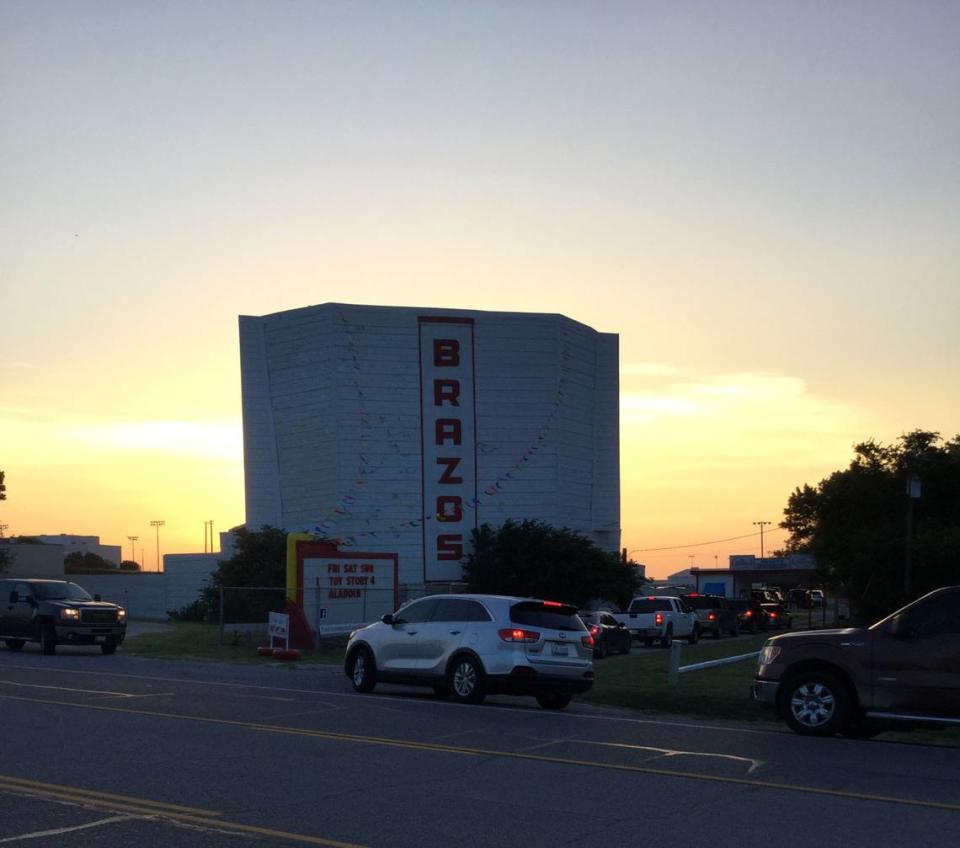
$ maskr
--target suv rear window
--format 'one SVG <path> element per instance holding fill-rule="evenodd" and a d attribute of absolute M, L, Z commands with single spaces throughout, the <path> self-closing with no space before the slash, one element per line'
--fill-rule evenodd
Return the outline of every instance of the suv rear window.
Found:
<path fill-rule="evenodd" d="M 672 611 L 672 606 L 669 599 L 663 598 L 640 598 L 632 600 L 627 612 L 634 613 L 647 613 L 659 611 Z"/>
<path fill-rule="evenodd" d="M 536 627 L 559 630 L 578 631 L 586 629 L 577 614 L 577 607 L 570 605 L 548 605 L 541 602 L 520 602 L 510 607 L 510 619 L 512 623 Z"/>

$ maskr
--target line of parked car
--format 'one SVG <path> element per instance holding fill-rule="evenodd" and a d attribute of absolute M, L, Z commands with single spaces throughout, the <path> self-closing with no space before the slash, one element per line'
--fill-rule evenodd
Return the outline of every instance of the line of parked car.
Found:
<path fill-rule="evenodd" d="M 737 600 L 711 594 L 695 593 L 641 596 L 633 599 L 626 612 L 613 612 L 598 610 L 580 610 L 580 616 L 590 629 L 595 641 L 595 658 L 602 658 L 613 652 L 628 652 L 633 639 L 640 641 L 649 647 L 657 643 L 662 647 L 669 647 L 674 639 L 683 639 L 693 644 L 706 635 L 718 640 L 726 635 L 737 637 L 742 632 L 755 633 L 792 628 L 792 615 L 783 598 L 768 590 L 754 590 L 751 598 Z"/>

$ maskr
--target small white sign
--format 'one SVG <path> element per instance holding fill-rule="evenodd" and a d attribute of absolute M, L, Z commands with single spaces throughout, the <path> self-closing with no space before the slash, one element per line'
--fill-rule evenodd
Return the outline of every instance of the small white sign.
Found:
<path fill-rule="evenodd" d="M 271 639 L 276 638 L 287 640 L 289 635 L 289 614 L 281 613 L 269 612 L 268 633 Z"/>

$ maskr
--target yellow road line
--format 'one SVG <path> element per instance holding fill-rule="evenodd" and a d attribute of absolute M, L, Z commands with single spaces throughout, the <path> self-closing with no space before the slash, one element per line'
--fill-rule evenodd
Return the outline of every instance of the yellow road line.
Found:
<path fill-rule="evenodd" d="M 113 802 L 141 805 L 148 805 L 153 808 L 164 811 L 198 815 L 209 817 L 222 815 L 221 813 L 204 809 L 136 798 L 128 796 L 93 790 L 32 780 L 5 775 L 0 775 L 0 782 L 24 789 L 36 788 L 46 791 L 55 791 L 78 796 L 88 796 L 94 799 L 107 800 Z"/>
<path fill-rule="evenodd" d="M 474 757 L 492 757 L 613 770 L 617 771 L 763 789 L 924 808 L 960 812 L 960 803 L 950 803 L 760 780 L 693 773 L 683 771 L 492 749 L 470 748 L 384 737 L 367 736 L 209 717 L 168 713 L 102 705 L 35 699 L 0 694 L 0 699 L 45 704 L 176 720 L 192 721 L 287 735 L 295 735 L 324 740 L 365 744 Z"/>
<path fill-rule="evenodd" d="M 0 776 L 0 791 L 6 790 L 20 794 L 80 804 L 89 807 L 131 814 L 136 817 L 168 820 L 223 832 L 239 833 L 331 848 L 366 848 L 361 845 L 315 836 L 223 820 L 220 813 L 207 813 L 201 810 L 142 799 L 116 795 L 60 785 Z"/>

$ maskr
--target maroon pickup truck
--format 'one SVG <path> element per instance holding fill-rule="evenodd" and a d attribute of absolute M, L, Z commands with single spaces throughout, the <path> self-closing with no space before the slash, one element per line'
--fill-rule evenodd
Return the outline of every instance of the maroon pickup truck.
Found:
<path fill-rule="evenodd" d="M 840 733 L 861 738 L 871 736 L 893 723 L 947 725 L 960 725 L 960 586 L 937 589 L 869 627 L 788 633 L 766 640 L 752 687 L 752 699 L 774 708 L 792 729 L 801 734 L 824 736 Z"/>

